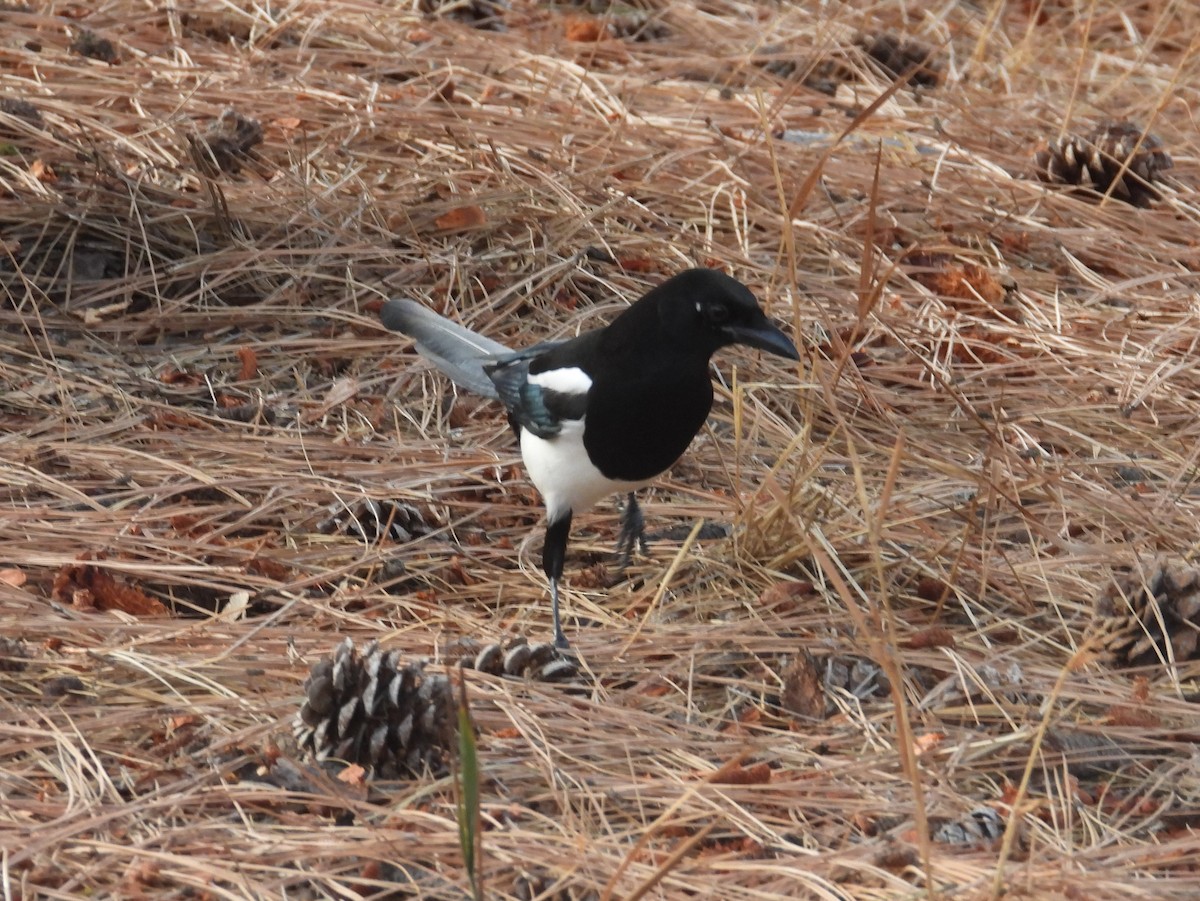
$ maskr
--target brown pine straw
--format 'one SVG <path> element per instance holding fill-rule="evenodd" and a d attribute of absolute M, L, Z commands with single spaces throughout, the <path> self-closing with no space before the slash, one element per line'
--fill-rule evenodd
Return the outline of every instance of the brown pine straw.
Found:
<path fill-rule="evenodd" d="M 462 898 L 467 890 L 449 779 L 364 783 L 300 759 L 289 737 L 307 671 L 345 635 L 443 664 L 452 639 L 548 635 L 548 600 L 540 571 L 541 509 L 499 410 L 456 393 L 376 320 L 379 300 L 404 293 L 515 346 L 597 326 L 663 277 L 689 265 L 717 265 L 744 280 L 805 348 L 800 367 L 739 350 L 718 355 L 715 413 L 688 453 L 645 499 L 653 550 L 620 576 L 610 562 L 617 521 L 611 504 L 580 518 L 568 563 L 567 615 L 589 688 L 468 677 L 482 763 L 484 880 L 495 898 L 1192 898 L 1200 859 L 1195 662 L 1121 672 L 1094 653 L 1092 600 L 1123 572 L 1194 563 L 1198 522 L 1197 135 L 1200 11 L 1177 0 L 961 4 L 650 2 L 605 10 L 511 0 L 498 33 L 403 2 L 108 4 L 0 6 L 0 491 L 0 888 L 13 897 Z M 1031 172 L 1039 143 L 1123 118 L 1153 130 L 1175 161 L 1148 210 L 1047 188 Z M 789 665 L 805 650 L 821 669 L 859 663 L 886 681 L 829 688 L 826 717 L 809 721 L 780 706 Z M 892 34 L 934 48 L 943 65 L 938 87 L 896 86 L 854 43 L 861 33 Z M 171 608 L 167 617 L 98 610 L 56 576 L 89 565 Z M 225 109 L 261 123 L 264 140 L 219 173 L 199 153 Z M 413 538 L 378 540 L 322 524 L 368 499 L 389 505 Z M 573 19 L 642 27 L 648 40 L 567 41 Z M 952 838 L 982 807 L 999 815 L 1001 834 Z M 119 63 L 80 56 L 82 30 L 112 42 Z M 699 521 L 729 527 L 726 539 L 695 530 Z"/>

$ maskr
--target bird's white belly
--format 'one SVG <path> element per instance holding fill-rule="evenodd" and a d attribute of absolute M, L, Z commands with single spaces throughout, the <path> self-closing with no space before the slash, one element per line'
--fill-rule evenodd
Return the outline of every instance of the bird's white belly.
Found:
<path fill-rule="evenodd" d="M 630 482 L 608 479 L 589 461 L 583 442 L 584 421 L 567 420 L 562 423 L 562 431 L 552 439 L 542 439 L 526 429 L 522 429 L 520 440 L 523 459 L 530 477 L 545 501 L 549 521 L 553 521 L 568 512 L 581 513 L 609 495 L 628 492 L 647 485 L 651 481 Z"/>

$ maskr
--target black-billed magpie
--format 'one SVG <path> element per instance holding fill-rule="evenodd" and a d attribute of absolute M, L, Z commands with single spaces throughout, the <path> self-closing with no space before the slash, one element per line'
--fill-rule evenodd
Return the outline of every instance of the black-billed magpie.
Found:
<path fill-rule="evenodd" d="M 558 591 L 572 517 L 612 494 L 629 493 L 619 543 L 624 560 L 643 539 L 641 516 L 633 492 L 669 468 L 681 456 L 708 416 L 714 396 L 708 370 L 710 357 L 721 348 L 738 343 L 793 360 L 800 359 L 793 342 L 768 321 L 748 287 L 716 269 L 691 269 L 676 275 L 644 295 L 607 325 L 564 341 L 549 341 L 516 351 L 454 323 L 409 299 L 390 299 L 380 310 L 384 326 L 415 338 L 417 349 L 458 385 L 477 394 L 501 400 L 519 437 L 524 463 L 548 510 L 542 567 L 550 582 L 555 644 L 568 647 L 560 622 Z"/>

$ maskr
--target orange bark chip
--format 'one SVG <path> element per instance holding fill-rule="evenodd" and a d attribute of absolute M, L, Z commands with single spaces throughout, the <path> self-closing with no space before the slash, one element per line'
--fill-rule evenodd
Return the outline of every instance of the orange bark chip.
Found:
<path fill-rule="evenodd" d="M 484 210 L 475 204 L 452 209 L 435 219 L 435 224 L 439 229 L 450 230 L 460 230 L 482 226 L 488 221 Z"/>

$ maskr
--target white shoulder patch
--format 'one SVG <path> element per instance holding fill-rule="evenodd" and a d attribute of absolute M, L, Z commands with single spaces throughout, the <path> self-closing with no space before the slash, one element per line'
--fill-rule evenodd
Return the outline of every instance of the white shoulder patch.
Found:
<path fill-rule="evenodd" d="M 586 394 L 592 385 L 592 380 L 583 370 L 577 367 L 569 367 L 550 370 L 538 373 L 530 373 L 527 378 L 529 383 L 563 394 Z"/>

